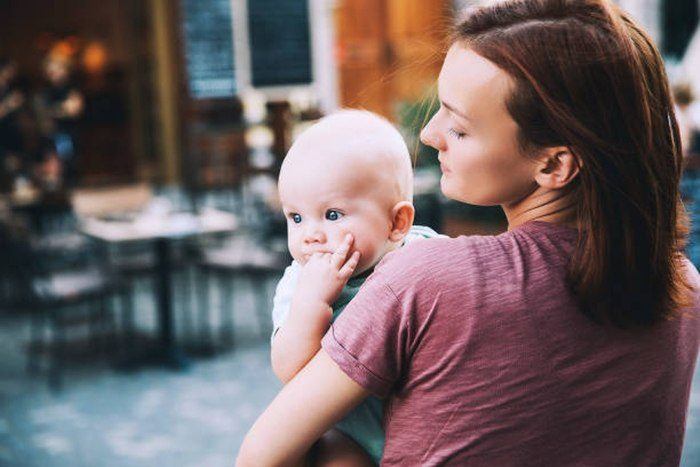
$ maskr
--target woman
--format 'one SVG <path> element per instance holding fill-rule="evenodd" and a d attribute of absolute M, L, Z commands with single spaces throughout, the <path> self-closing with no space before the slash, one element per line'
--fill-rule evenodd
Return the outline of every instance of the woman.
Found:
<path fill-rule="evenodd" d="M 503 235 L 427 240 L 387 256 L 323 339 L 323 349 L 280 393 L 254 425 L 239 452 L 240 465 L 293 464 L 341 416 L 370 393 L 387 398 L 385 465 L 676 465 L 680 459 L 690 384 L 698 351 L 698 273 L 682 254 L 685 218 L 678 190 L 682 161 L 679 135 L 662 61 L 649 37 L 612 3 L 602 0 L 527 0 L 506 2 L 475 10 L 458 26 L 437 83 L 441 107 L 422 133 L 422 140 L 440 151 L 442 193 L 458 201 L 503 207 L 510 227 Z"/>
<path fill-rule="evenodd" d="M 17 82 L 17 65 L 12 59 L 0 57 L 0 192 L 7 192 L 11 190 L 14 179 L 21 167 L 21 161 L 24 144 L 21 125 L 21 115 L 25 99 L 24 94 Z"/>

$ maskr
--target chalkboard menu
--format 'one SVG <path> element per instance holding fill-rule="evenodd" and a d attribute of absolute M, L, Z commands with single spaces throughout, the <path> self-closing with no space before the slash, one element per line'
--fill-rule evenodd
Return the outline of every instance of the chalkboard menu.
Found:
<path fill-rule="evenodd" d="M 181 0 L 182 23 L 188 86 L 191 97 L 197 99 L 225 98 L 235 96 L 236 88 L 232 31 L 232 19 L 231 0 Z M 257 0 L 249 3 L 254 4 Z"/>
<path fill-rule="evenodd" d="M 253 87 L 307 84 L 312 81 L 308 0 L 248 0 L 247 5 L 251 60 L 251 78 Z"/>

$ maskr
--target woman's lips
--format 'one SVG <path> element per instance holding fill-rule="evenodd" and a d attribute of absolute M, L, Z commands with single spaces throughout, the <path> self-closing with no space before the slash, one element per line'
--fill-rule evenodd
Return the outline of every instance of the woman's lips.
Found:
<path fill-rule="evenodd" d="M 441 171 L 446 174 L 450 172 L 449 168 L 447 166 L 442 159 L 439 158 L 440 166 Z"/>

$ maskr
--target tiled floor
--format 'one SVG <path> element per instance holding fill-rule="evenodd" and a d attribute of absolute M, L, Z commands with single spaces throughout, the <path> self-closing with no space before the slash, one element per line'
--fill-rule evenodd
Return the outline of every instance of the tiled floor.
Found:
<path fill-rule="evenodd" d="M 20 317 L 0 318 L 0 466 L 37 467 L 67 466 L 74 467 L 118 466 L 123 467 L 167 466 L 172 467 L 231 466 L 240 442 L 258 414 L 274 396 L 279 387 L 269 367 L 268 340 L 260 335 L 250 312 L 252 304 L 242 298 L 236 305 L 240 332 L 237 348 L 213 358 L 196 360 L 188 371 L 180 372 L 151 368 L 128 374 L 116 372 L 99 360 L 88 359 L 68 371 L 66 389 L 59 395 L 49 394 L 44 379 L 27 377 L 24 371 L 23 343 L 26 339 L 25 321 Z M 700 370 L 696 374 L 691 401 L 683 466 L 700 466 Z M 152 326 L 152 309 L 143 289 L 140 327 L 146 331 Z"/>

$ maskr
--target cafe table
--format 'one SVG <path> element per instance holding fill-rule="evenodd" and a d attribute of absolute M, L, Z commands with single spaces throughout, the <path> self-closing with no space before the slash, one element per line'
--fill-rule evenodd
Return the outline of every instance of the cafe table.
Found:
<path fill-rule="evenodd" d="M 182 369 L 188 366 L 188 358 L 174 340 L 173 321 L 171 252 L 173 242 L 180 239 L 200 236 L 235 232 L 238 225 L 236 216 L 230 213 L 214 209 L 204 209 L 197 214 L 185 212 L 134 215 L 130 218 L 87 218 L 80 220 L 80 229 L 83 234 L 107 244 L 122 244 L 132 242 L 148 242 L 153 245 L 156 261 L 155 273 L 157 278 L 156 297 L 158 316 L 157 324 L 159 336 L 157 349 L 130 359 L 123 366 L 130 367 L 151 364 L 162 365 L 177 369 Z"/>

